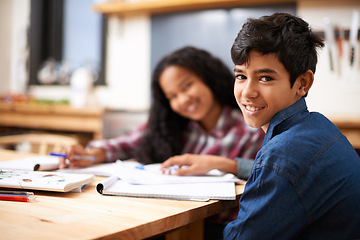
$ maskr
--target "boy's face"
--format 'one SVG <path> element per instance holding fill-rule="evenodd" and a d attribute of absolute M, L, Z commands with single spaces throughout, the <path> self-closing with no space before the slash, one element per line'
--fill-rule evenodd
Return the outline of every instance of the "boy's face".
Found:
<path fill-rule="evenodd" d="M 276 54 L 272 53 L 265 55 L 254 50 L 251 50 L 248 64 L 236 65 L 234 70 L 236 79 L 235 80 L 234 93 L 238 104 L 244 116 L 245 121 L 249 126 L 257 128 L 261 127 L 266 132 L 271 120 L 276 113 L 290 106 L 299 100 L 301 97 L 298 91 L 299 84 L 299 80 L 297 80 L 292 88 L 290 86 L 290 75 L 283 65 L 278 59 Z"/>

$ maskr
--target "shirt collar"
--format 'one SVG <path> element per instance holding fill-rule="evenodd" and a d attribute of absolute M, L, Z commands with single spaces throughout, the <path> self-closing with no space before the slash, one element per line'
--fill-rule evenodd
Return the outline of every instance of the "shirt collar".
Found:
<path fill-rule="evenodd" d="M 275 114 L 273 118 L 271 120 L 263 142 L 263 146 L 275 136 L 280 133 L 288 129 L 304 117 L 304 114 L 308 113 L 307 106 L 304 98 L 301 98 L 299 101 Z"/>

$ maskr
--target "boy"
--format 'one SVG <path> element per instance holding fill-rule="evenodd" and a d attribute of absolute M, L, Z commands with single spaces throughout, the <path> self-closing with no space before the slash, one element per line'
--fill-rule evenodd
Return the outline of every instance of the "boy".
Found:
<path fill-rule="evenodd" d="M 244 192 L 240 200 L 238 218 L 228 224 L 224 230 L 224 239 L 360 239 L 360 158 L 346 138 L 337 127 L 321 114 L 308 112 L 306 104 L 304 100 L 313 82 L 317 59 L 316 49 L 324 45 L 321 39 L 312 33 L 307 23 L 301 19 L 287 14 L 279 13 L 257 19 L 250 19 L 246 22 L 236 38 L 231 50 L 232 59 L 235 65 L 235 79 L 234 94 L 248 125 L 256 128 L 261 127 L 266 133 L 262 148 L 258 153 Z"/>

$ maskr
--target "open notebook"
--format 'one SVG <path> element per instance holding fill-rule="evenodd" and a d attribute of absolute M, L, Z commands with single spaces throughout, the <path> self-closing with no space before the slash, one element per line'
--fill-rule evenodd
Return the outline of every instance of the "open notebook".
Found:
<path fill-rule="evenodd" d="M 162 174 L 160 170 L 160 164 L 155 164 L 143 165 L 135 161 L 118 161 L 114 163 L 108 163 L 100 164 L 86 168 L 76 169 L 63 169 L 50 173 L 36 171 L 36 173 L 30 170 L 48 170 L 57 169 L 58 163 L 58 157 L 50 156 L 37 156 L 33 157 L 13 160 L 0 162 L 0 167 L 5 173 L 9 170 L 29 170 L 28 173 L 35 177 L 32 182 L 26 183 L 20 180 L 20 185 L 16 183 L 6 182 L 8 186 L 23 188 L 56 191 L 67 191 L 74 186 L 69 180 L 79 181 L 69 176 L 90 176 L 97 175 L 110 177 L 97 185 L 97 189 L 100 194 L 125 196 L 146 197 L 197 200 L 205 201 L 210 199 L 227 200 L 232 200 L 236 198 L 235 187 L 235 182 L 243 182 L 232 174 L 224 173 L 214 169 L 204 176 L 177 176 L 166 174 Z M 52 180 L 45 184 L 41 181 L 45 179 Z M 39 176 L 43 174 L 47 174 L 48 178 Z M 4 185 L 5 179 L 2 183 L 0 180 L 0 186 Z M 61 175 L 66 179 L 59 179 Z M 79 182 L 77 187 L 81 186 L 81 181 Z"/>
<path fill-rule="evenodd" d="M 216 200 L 236 200 L 235 183 L 233 182 L 216 182 L 184 183 L 162 184 L 132 184 L 122 180 L 115 176 L 113 176 L 108 178 L 104 181 L 97 184 L 96 188 L 99 193 L 105 195 L 107 195 L 137 197 L 158 198 L 175 199 L 184 200 L 203 201 L 207 201 L 211 199 Z"/>
<path fill-rule="evenodd" d="M 211 199 L 218 200 L 232 200 L 236 199 L 235 182 L 243 182 L 232 174 L 226 174 L 216 170 L 211 171 L 205 176 L 178 176 L 163 174 L 160 170 L 160 164 L 156 164 L 142 165 L 136 162 L 118 162 L 112 166 L 112 171 L 113 175 L 102 182 L 98 183 L 96 189 L 100 194 L 107 195 L 160 198 L 188 200 L 207 201 Z"/>
<path fill-rule="evenodd" d="M 93 174 L 99 176 L 117 176 L 124 181 L 133 184 L 163 184 L 184 183 L 217 182 L 244 182 L 240 179 L 234 175 L 229 173 L 224 173 L 216 169 L 209 172 L 204 176 L 178 176 L 166 174 L 162 174 L 160 170 L 161 163 L 143 165 L 135 161 L 129 160 L 123 161 L 119 160 L 114 163 L 105 163 L 85 168 L 75 169 L 74 168 L 68 169 L 62 169 L 57 171 L 69 173 L 82 173 Z"/>

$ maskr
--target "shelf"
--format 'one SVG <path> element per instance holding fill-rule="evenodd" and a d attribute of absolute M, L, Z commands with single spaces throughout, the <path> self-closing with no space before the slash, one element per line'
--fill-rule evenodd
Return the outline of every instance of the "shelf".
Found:
<path fill-rule="evenodd" d="M 94 5 L 93 10 L 97 11 L 103 14 L 110 15 L 122 15 L 134 13 L 140 13 L 155 14 L 187 11 L 200 10 L 222 8 L 228 8 L 246 6 L 265 5 L 285 3 L 293 3 L 297 0 L 144 0 L 146 1 L 132 2 L 116 1 L 112 2 L 108 2 Z"/>
<path fill-rule="evenodd" d="M 349 40 L 350 32 L 350 30 L 343 30 L 343 39 L 348 40 Z M 324 31 L 315 31 L 314 33 L 316 34 L 323 39 L 325 39 L 325 35 Z M 340 30 L 335 28 L 334 32 L 335 36 L 334 35 L 335 39 L 340 39 Z M 360 28 L 358 31 L 357 37 L 358 35 L 358 39 L 360 39 Z"/>
<path fill-rule="evenodd" d="M 67 104 L 43 104 L 22 102 L 16 103 L 12 103 L 0 102 L 0 127 L 23 128 L 37 130 L 68 132 L 83 133 L 89 133 L 92 135 L 90 139 L 102 139 L 103 133 L 103 122 L 102 118 L 105 110 L 101 107 L 92 107 L 74 108 Z"/>

